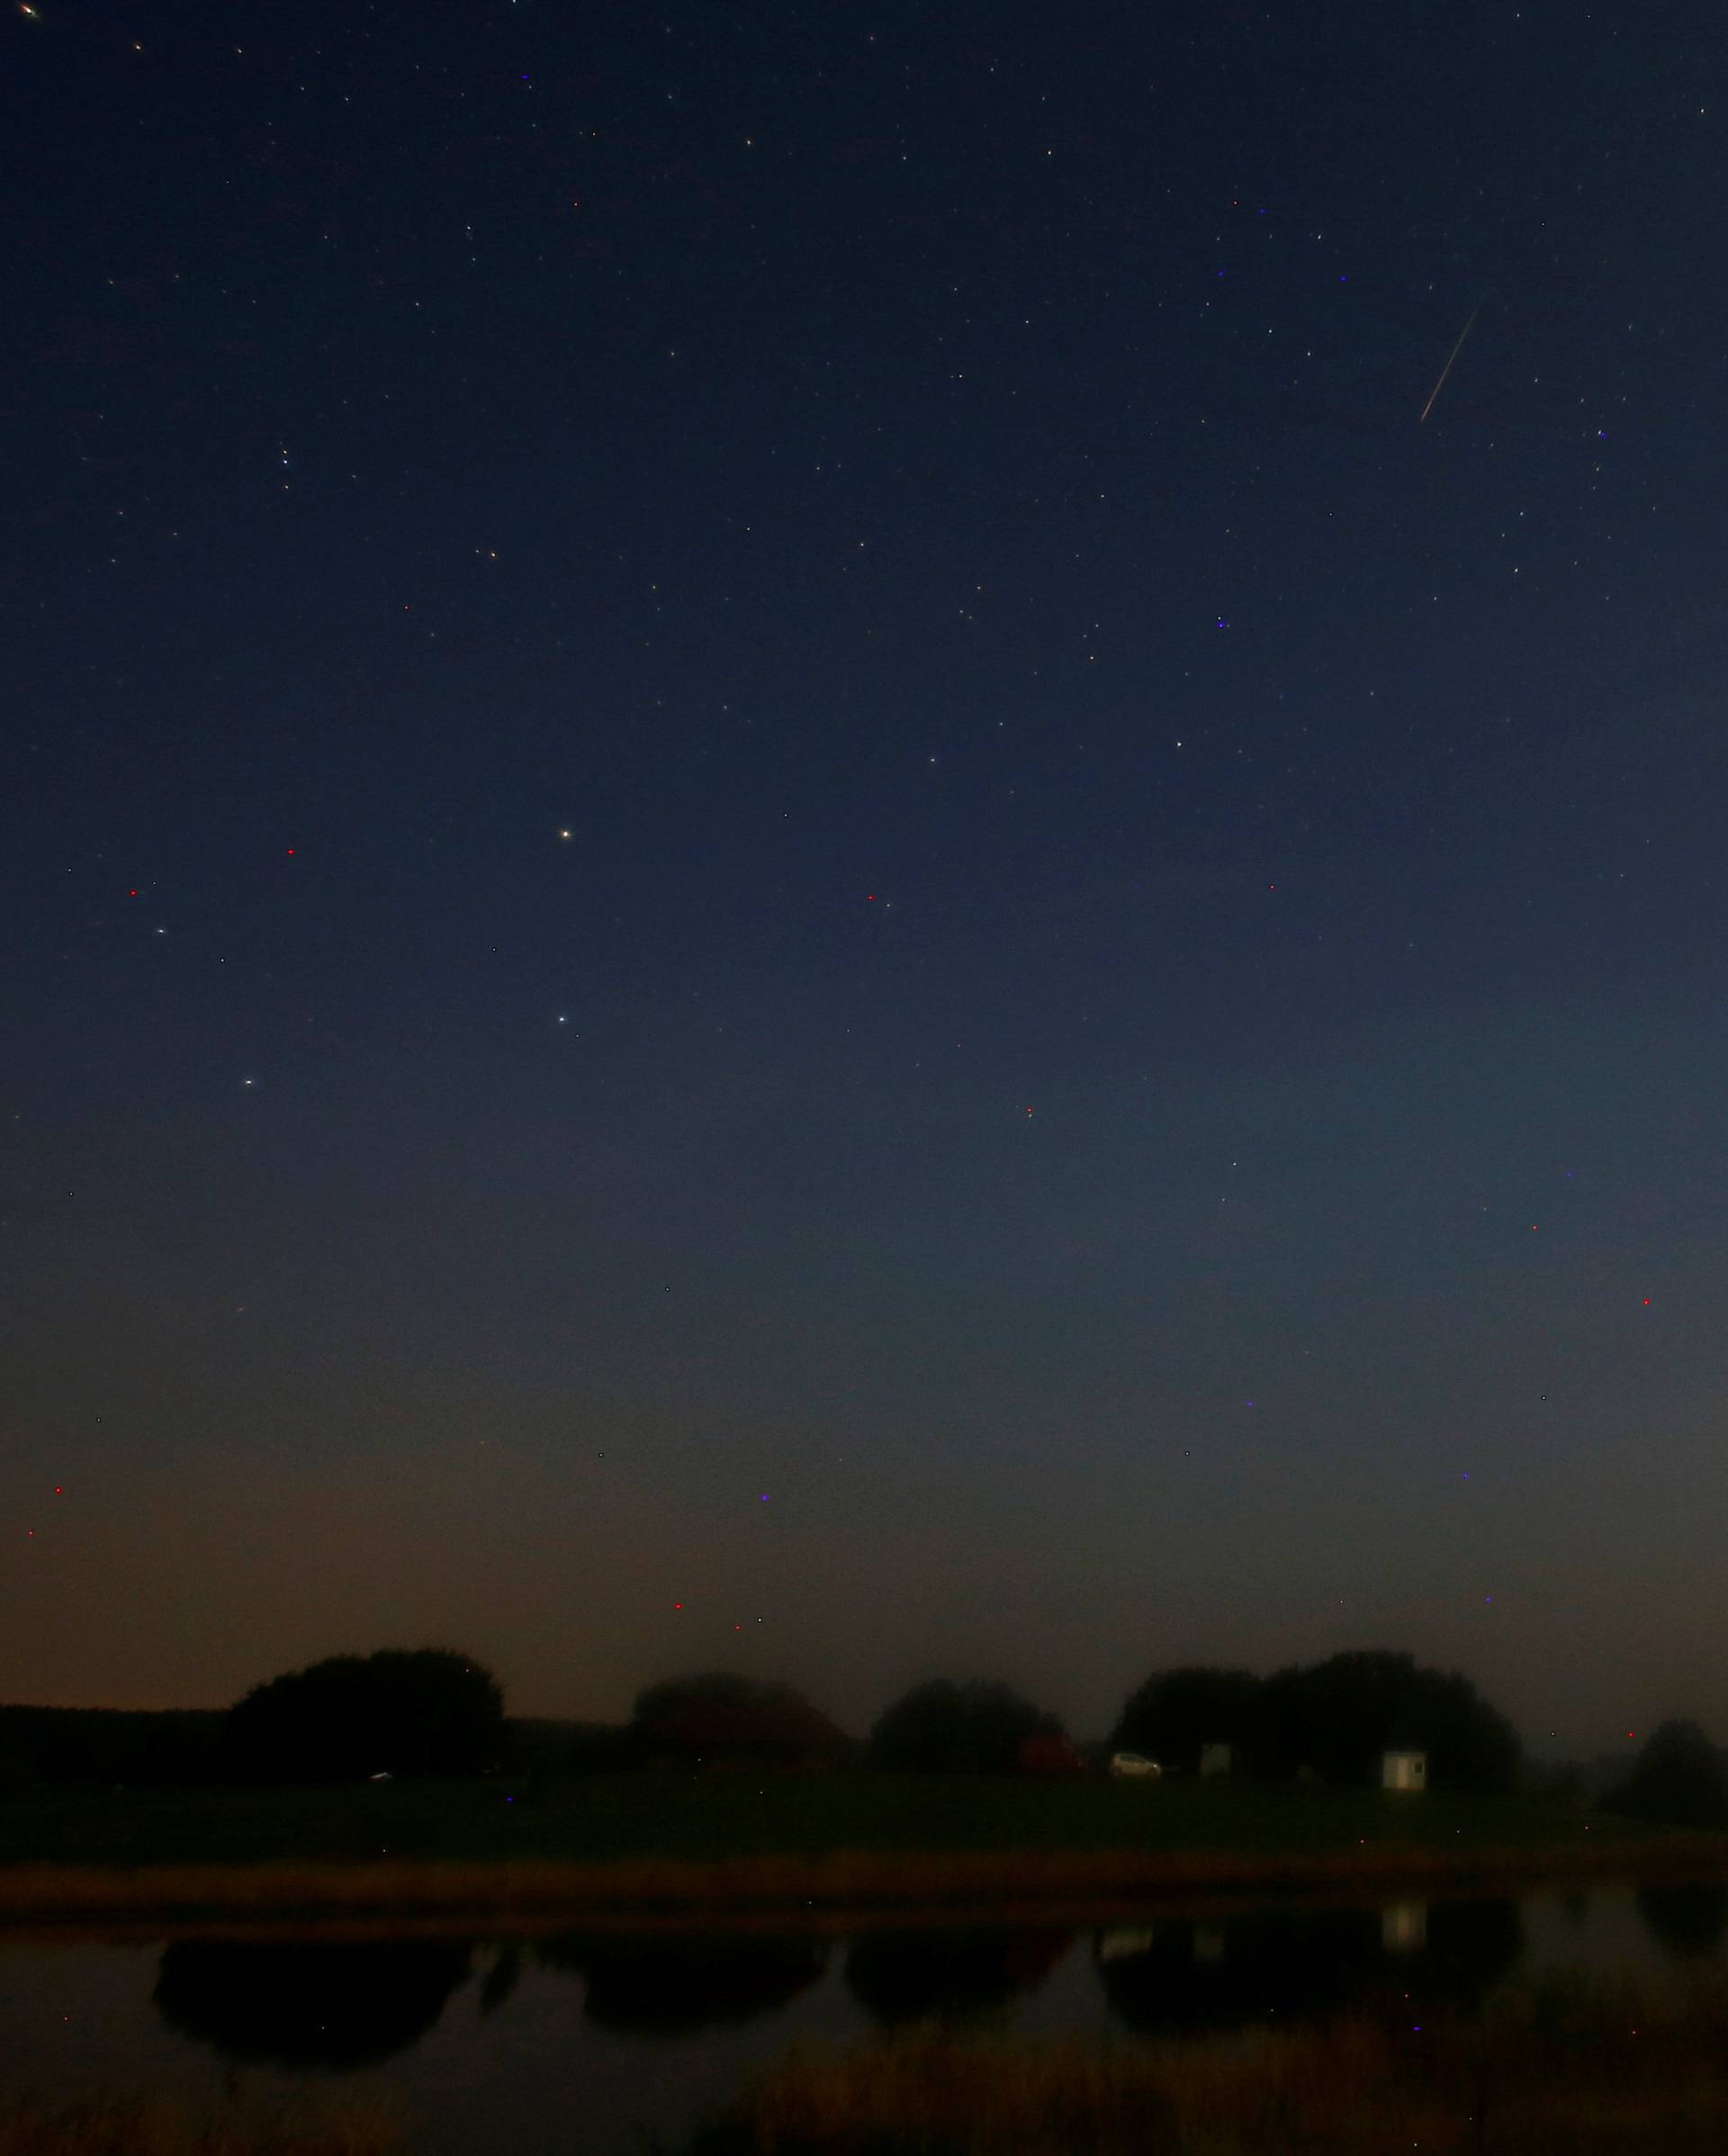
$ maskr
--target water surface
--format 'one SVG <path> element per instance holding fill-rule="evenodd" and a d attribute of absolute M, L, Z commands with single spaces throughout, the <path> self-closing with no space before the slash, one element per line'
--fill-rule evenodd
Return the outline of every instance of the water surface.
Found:
<path fill-rule="evenodd" d="M 973 1923 L 934 1929 L 885 1926 L 839 1938 L 814 1932 L 572 1931 L 552 1938 L 168 1938 L 140 1944 L 14 1941 L 0 1945 L 0 2080 L 58 2095 L 144 2085 L 202 2106 L 320 2094 L 389 2095 L 410 2120 L 412 2149 L 443 2156 L 505 2146 L 626 2156 L 677 2144 L 794 2037 L 853 2039 L 931 2018 L 1000 2032 L 1084 2031 L 1133 2041 L 1314 2020 L 1347 2007 L 1410 2015 L 1479 2008 L 1509 1981 L 1564 1969 L 1670 1982 L 1724 1959 L 1728 1888 L 1666 1887 L 1347 1908 L 1244 1908 L 1206 1920 L 1160 1915 L 1091 1928 Z"/>

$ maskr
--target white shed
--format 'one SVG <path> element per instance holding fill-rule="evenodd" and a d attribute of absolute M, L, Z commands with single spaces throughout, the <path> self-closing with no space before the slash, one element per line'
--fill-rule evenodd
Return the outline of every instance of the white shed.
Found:
<path fill-rule="evenodd" d="M 1427 1755 L 1422 1751 L 1388 1751 L 1382 1756 L 1382 1787 L 1388 1790 L 1407 1791 L 1421 1791 L 1426 1788 Z"/>

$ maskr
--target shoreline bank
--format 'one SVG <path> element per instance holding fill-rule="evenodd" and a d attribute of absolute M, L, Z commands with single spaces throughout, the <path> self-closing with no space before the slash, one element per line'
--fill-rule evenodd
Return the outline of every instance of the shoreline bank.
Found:
<path fill-rule="evenodd" d="M 701 1860 L 645 1858 L 607 1862 L 403 1860 L 116 1866 L 15 1863 L 0 1865 L 0 1927 L 81 1927 L 104 1919 L 431 1922 L 483 1918 L 522 1929 L 579 1919 L 758 1923 L 976 1919 L 981 1911 L 1086 1922 L 1153 1903 L 1434 1894 L 1728 1878 L 1728 1835 L 1676 1834 L 1539 1846 L 1445 1849 L 1377 1845 L 1343 1853 L 1090 1850 L 872 1852 Z"/>

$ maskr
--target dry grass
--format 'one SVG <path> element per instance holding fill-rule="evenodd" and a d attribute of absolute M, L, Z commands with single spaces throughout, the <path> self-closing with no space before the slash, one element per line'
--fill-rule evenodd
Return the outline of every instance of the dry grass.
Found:
<path fill-rule="evenodd" d="M 1399 2148 L 1520 2156 L 1624 2156 L 1632 2150 L 1678 2156 L 1728 2147 L 1728 1992 L 1719 1989 L 1664 2003 L 1626 1993 L 1527 1995 L 1484 2023 L 1454 2020 L 1416 2028 L 1348 2018 L 1324 2028 L 1217 2037 L 1174 2046 L 1075 2037 L 1033 2041 L 921 2030 L 888 2043 L 794 2051 L 752 2085 L 713 2135 L 713 2147 L 765 2156 L 826 2156 L 914 2151 L 932 2156 L 1264 2156 L 1310 2151 L 1356 2156 Z"/>
<path fill-rule="evenodd" d="M 128 1869 L 44 1863 L 0 1865 L 0 1917 L 24 1923 L 130 1915 L 167 1918 L 350 1916 L 538 1917 L 603 1910 L 715 1912 L 754 1908 L 848 1913 L 888 1908 L 1099 1910 L 1157 1895 L 1363 1892 L 1399 1889 L 1512 1888 L 1595 1880 L 1704 1879 L 1728 1872 L 1728 1837 L 1673 1834 L 1642 1841 L 1603 1840 L 1503 1848 L 1364 1846 L 1349 1852 L 1272 1854 L 1213 1850 L 838 1851 L 820 1855 L 752 1855 L 726 1860 L 638 1859 L 605 1863 L 412 1861 L 148 1865 Z"/>
<path fill-rule="evenodd" d="M 164 2102 L 140 2097 L 100 2097 L 68 2105 L 26 2098 L 0 2112 L 0 2156 L 390 2156 L 403 2146 L 400 2125 L 391 2114 L 358 2107 L 260 2120 L 232 2116 L 218 2120 L 194 2120 Z"/>

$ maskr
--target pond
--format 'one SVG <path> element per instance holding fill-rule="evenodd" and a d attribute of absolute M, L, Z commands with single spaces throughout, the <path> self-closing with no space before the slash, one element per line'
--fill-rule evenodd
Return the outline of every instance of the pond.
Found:
<path fill-rule="evenodd" d="M 1078 1930 L 1058 1926 L 881 1926 L 839 1938 L 816 1932 L 581 1931 L 530 1938 L 165 1938 L 141 1944 L 16 1938 L 0 1944 L 0 2087 L 60 2097 L 140 2086 L 202 2106 L 238 2097 L 269 2105 L 308 2091 L 390 2097 L 409 2121 L 410 2149 L 438 2156 L 496 2148 L 581 2147 L 588 2156 L 630 2156 L 676 2146 L 794 2037 L 858 2038 L 931 2016 L 1005 2032 L 1085 2031 L 1170 2036 L 1319 2017 L 1350 2006 L 1408 2000 L 1410 2011 L 1476 2007 L 1508 1981 L 1565 1968 L 1660 1981 L 1723 1958 L 1728 1887 L 1665 1886 L 1508 1899 L 1392 1902 L 1379 1908 L 1241 1908 L 1202 1920 L 1157 1914 Z"/>

